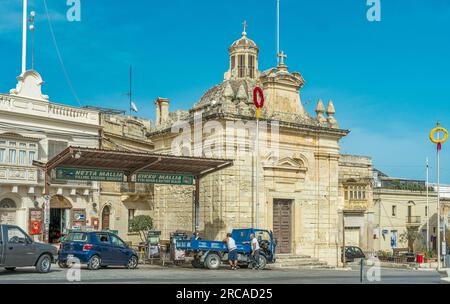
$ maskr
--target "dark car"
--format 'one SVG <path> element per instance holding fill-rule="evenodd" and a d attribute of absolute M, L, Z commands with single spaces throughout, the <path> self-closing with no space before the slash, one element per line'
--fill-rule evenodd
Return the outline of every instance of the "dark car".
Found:
<path fill-rule="evenodd" d="M 32 238 L 19 227 L 12 225 L 0 225 L 0 267 L 4 267 L 7 271 L 13 271 L 18 267 L 27 267 L 34 266 L 39 273 L 50 273 L 51 265 L 54 261 L 57 254 L 57 251 L 55 247 L 51 245 L 33 241 Z"/>
<path fill-rule="evenodd" d="M 345 249 L 345 254 L 346 262 L 353 262 L 357 259 L 365 259 L 366 257 L 362 249 L 356 246 L 346 246 Z M 341 254 L 341 258 L 343 262 L 343 258 Z"/>
<path fill-rule="evenodd" d="M 124 266 L 130 269 L 135 269 L 138 265 L 138 254 L 116 235 L 109 232 L 70 232 L 65 238 L 63 243 L 61 244 L 58 256 L 58 263 L 60 267 L 67 268 L 69 263 L 74 262 L 74 258 L 78 259 L 81 264 L 87 265 L 89 270 L 96 270 L 102 267 L 113 266 Z"/>

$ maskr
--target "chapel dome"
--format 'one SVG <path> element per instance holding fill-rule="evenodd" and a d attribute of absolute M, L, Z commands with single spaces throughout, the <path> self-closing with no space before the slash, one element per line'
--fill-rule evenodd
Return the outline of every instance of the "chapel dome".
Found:
<path fill-rule="evenodd" d="M 242 37 L 234 42 L 232 44 L 230 47 L 230 51 L 234 50 L 233 49 L 245 47 L 259 49 L 255 42 L 249 38 L 247 36 L 246 32 L 242 32 Z"/>

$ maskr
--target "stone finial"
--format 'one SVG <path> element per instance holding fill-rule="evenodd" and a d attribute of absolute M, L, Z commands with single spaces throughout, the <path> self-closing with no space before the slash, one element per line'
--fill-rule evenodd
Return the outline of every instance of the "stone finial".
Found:
<path fill-rule="evenodd" d="M 330 117 L 334 116 L 335 112 L 335 108 L 332 100 L 330 98 L 330 100 L 327 107 L 327 115 Z"/>
<path fill-rule="evenodd" d="M 234 97 L 234 92 L 231 86 L 230 82 L 227 82 L 223 93 L 223 96 L 228 99 L 233 99 Z"/>
<path fill-rule="evenodd" d="M 319 122 L 323 122 L 327 120 L 326 119 L 324 116 L 325 108 L 322 99 L 319 99 L 316 108 L 317 119 Z"/>
<path fill-rule="evenodd" d="M 330 100 L 328 104 L 326 113 L 328 117 L 327 120 L 333 128 L 334 127 L 338 127 L 337 121 L 334 116 L 335 114 L 335 108 L 333 103 L 331 99 Z"/>
<path fill-rule="evenodd" d="M 248 97 L 247 93 L 243 84 L 241 84 L 239 88 L 237 93 L 236 98 L 240 100 L 246 100 Z"/>
<path fill-rule="evenodd" d="M 319 99 L 316 107 L 316 111 L 315 109 L 317 115 L 319 116 L 321 114 L 322 114 L 322 116 L 325 111 L 324 105 L 322 99 Z"/>

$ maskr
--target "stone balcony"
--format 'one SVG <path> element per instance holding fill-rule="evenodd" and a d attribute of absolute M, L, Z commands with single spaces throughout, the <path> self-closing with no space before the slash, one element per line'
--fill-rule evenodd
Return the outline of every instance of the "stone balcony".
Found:
<path fill-rule="evenodd" d="M 153 194 L 154 190 L 154 186 L 150 184 L 137 184 L 120 183 L 120 192 L 123 194 Z"/>
<path fill-rule="evenodd" d="M 349 211 L 366 211 L 368 208 L 368 201 L 366 200 L 345 200 L 344 205 L 344 210 Z"/>
<path fill-rule="evenodd" d="M 406 226 L 409 227 L 417 227 L 421 225 L 421 216 L 407 216 L 406 219 Z"/>
<path fill-rule="evenodd" d="M 35 167 L 19 166 L 6 166 L 2 165 L 4 166 L 0 166 L 0 183 L 4 184 L 6 183 L 11 184 L 34 185 L 38 184 L 38 171 Z"/>

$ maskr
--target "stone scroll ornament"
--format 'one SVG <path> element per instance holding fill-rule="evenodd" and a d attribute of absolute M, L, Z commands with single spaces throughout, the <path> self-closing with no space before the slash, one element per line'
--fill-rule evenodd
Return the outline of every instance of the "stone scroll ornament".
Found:
<path fill-rule="evenodd" d="M 437 149 L 439 152 L 442 148 L 442 144 L 448 140 L 449 135 L 448 131 L 444 128 L 443 128 L 438 125 L 438 127 L 434 128 L 430 133 L 430 139 L 433 143 L 437 144 Z M 439 132 L 443 132 L 444 134 L 443 138 L 441 139 L 436 139 L 434 135 Z"/>
<path fill-rule="evenodd" d="M 259 119 L 260 119 L 261 115 L 261 111 L 264 106 L 264 102 L 265 103 L 263 90 L 259 87 L 258 86 L 254 88 L 253 93 L 253 101 L 256 108 L 256 118 Z"/>

